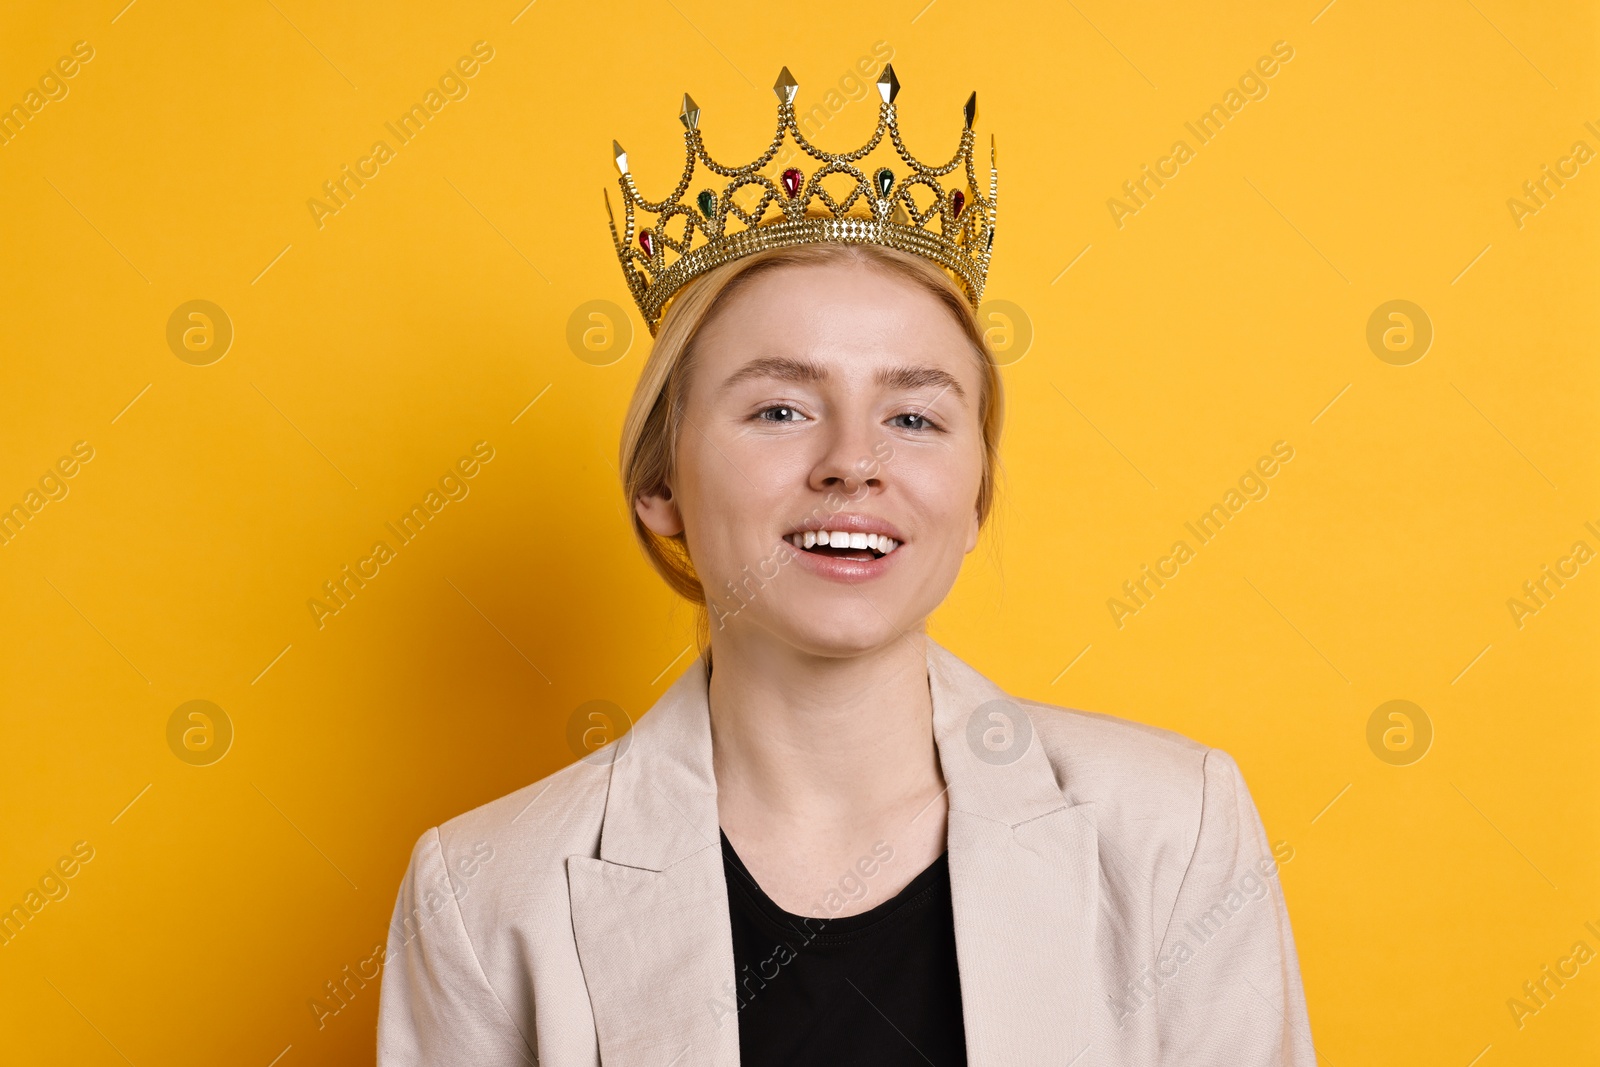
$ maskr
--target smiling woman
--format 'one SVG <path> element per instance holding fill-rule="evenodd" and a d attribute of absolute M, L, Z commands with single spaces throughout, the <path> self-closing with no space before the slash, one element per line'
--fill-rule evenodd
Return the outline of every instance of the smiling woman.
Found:
<path fill-rule="evenodd" d="M 620 471 L 637 538 L 660 576 L 704 612 L 700 655 L 625 738 L 542 781 L 430 830 L 418 841 L 395 909 L 380 1005 L 380 1064 L 717 1065 L 1313 1065 L 1309 1025 L 1276 859 L 1236 764 L 1224 753 L 1154 727 L 1014 698 L 927 636 L 927 619 L 946 598 L 994 506 L 1002 415 L 1001 379 L 975 319 L 993 246 L 995 176 L 983 192 L 972 164 L 974 97 L 955 161 L 933 169 L 907 153 L 893 124 L 897 79 L 884 68 L 879 131 L 867 148 L 846 157 L 819 152 L 796 130 L 788 70 L 778 80 L 780 135 L 766 155 L 741 169 L 707 165 L 731 184 L 695 196 L 703 226 L 678 201 L 703 153 L 693 101 L 683 102 L 690 171 L 667 202 L 639 197 L 619 148 L 625 215 L 616 248 L 655 343 L 623 425 Z M 408 938 L 401 922 L 485 839 L 505 857 L 437 922 Z M 778 184 L 759 172 L 788 134 L 821 164 L 810 180 L 791 166 Z M 728 205 L 749 182 L 782 199 L 783 220 L 767 224 Z M 854 165 L 875 145 L 891 143 L 908 176 Z M 858 188 L 839 199 L 820 191 L 818 181 L 846 175 Z M 657 228 L 641 230 L 633 251 L 635 213 L 656 212 Z M 659 226 L 672 217 L 689 220 L 681 241 Z M 940 185 L 965 162 L 966 191 Z"/>
<path fill-rule="evenodd" d="M 821 419 L 823 401 L 900 406 L 887 415 L 883 433 L 838 444 L 855 452 L 833 457 L 847 468 L 825 475 L 819 500 L 799 512 L 800 524 L 774 532 L 773 545 L 795 532 L 835 530 L 905 540 L 879 519 L 845 513 L 883 477 L 878 468 L 952 453 L 977 461 L 978 479 L 973 493 L 977 525 L 987 519 L 995 493 L 1002 414 L 1002 383 L 973 311 L 949 276 L 919 257 L 880 246 L 818 244 L 763 251 L 712 270 L 675 302 L 642 373 L 624 424 L 620 461 L 626 498 L 650 502 L 634 514 L 634 530 L 653 565 L 679 595 L 720 612 L 743 607 L 743 567 L 772 553 L 772 544 L 743 558 L 713 557 L 709 544 L 694 553 L 680 514 L 664 489 L 676 481 L 681 449 L 718 451 L 735 472 L 774 453 L 772 440 L 820 438 L 810 428 Z M 842 553 L 815 535 L 806 549 L 817 559 Z M 820 323 L 829 328 L 808 350 L 796 350 L 793 341 L 809 336 Z M 849 359 L 852 348 L 876 345 L 878 360 Z M 921 362 L 901 362 L 897 352 L 919 352 Z M 859 291 L 878 299 L 863 303 Z"/>

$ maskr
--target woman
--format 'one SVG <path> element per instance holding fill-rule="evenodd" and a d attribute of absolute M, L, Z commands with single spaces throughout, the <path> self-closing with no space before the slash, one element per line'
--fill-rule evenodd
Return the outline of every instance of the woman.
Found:
<path fill-rule="evenodd" d="M 823 241 L 758 249 L 700 272 L 670 300 L 624 427 L 623 477 L 644 551 L 673 588 L 707 607 L 708 647 L 619 744 L 422 835 L 402 887 L 387 951 L 378 1031 L 380 1064 L 746 1064 L 1314 1064 L 1296 954 L 1271 850 L 1237 767 L 1227 755 L 1163 730 L 1012 698 L 926 635 L 925 621 L 950 590 L 992 507 L 1001 416 L 1000 381 L 965 289 L 931 258 L 875 242 Z"/>

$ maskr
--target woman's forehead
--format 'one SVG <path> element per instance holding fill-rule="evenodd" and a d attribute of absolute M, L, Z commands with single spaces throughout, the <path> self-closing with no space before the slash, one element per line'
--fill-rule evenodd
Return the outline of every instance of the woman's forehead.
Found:
<path fill-rule="evenodd" d="M 789 356 L 825 360 L 840 358 L 902 360 L 911 352 L 923 359 L 962 358 L 970 346 L 960 323 L 942 300 L 916 281 L 857 263 L 789 265 L 761 273 L 733 291 L 702 329 L 695 345 L 701 362 Z"/>

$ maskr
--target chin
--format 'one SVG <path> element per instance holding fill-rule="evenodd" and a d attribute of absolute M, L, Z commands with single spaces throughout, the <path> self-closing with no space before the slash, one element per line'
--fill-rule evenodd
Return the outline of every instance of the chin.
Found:
<path fill-rule="evenodd" d="M 844 658 L 867 654 L 921 634 L 927 617 L 943 600 L 954 580 L 954 573 L 928 581 L 906 573 L 840 577 L 811 574 L 803 567 L 796 552 L 780 573 L 759 585 L 746 582 L 740 596 L 718 601 L 711 613 L 711 634 L 726 630 L 739 643 L 754 641 L 787 645 L 806 654 L 829 658 Z"/>
<path fill-rule="evenodd" d="M 795 634 L 790 639 L 793 646 L 804 653 L 823 659 L 848 659 L 874 653 L 887 646 L 900 641 L 900 634 L 885 627 L 881 633 L 862 633 L 856 636 L 847 638 L 832 633 L 815 633 Z"/>
<path fill-rule="evenodd" d="M 817 598 L 817 602 L 782 604 L 772 617 L 761 620 L 760 626 L 772 636 L 808 654 L 831 658 L 845 658 L 874 652 L 920 633 L 924 616 L 916 616 L 900 607 L 883 604 L 875 596 L 870 603 L 851 592 L 842 597 Z"/>

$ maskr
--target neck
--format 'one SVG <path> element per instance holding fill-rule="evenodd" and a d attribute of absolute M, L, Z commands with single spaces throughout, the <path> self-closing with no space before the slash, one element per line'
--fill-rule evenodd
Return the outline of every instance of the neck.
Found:
<path fill-rule="evenodd" d="M 932 703 L 926 669 L 927 636 L 918 631 L 871 651 L 850 657 L 820 656 L 752 634 L 722 633 L 714 643 L 709 695 L 719 810 L 725 824 L 777 832 L 790 828 L 821 834 L 926 804 L 943 792 L 944 784 L 933 736 Z"/>

